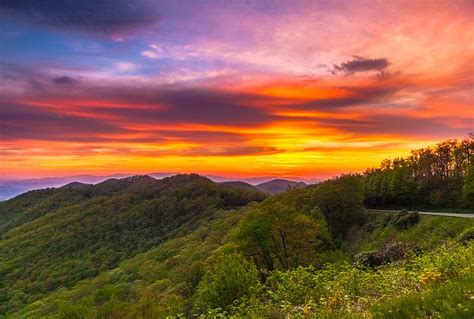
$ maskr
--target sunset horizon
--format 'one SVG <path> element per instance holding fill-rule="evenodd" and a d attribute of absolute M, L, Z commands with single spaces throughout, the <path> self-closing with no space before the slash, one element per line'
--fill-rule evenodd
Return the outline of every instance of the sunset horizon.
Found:
<path fill-rule="evenodd" d="M 292 2 L 201 2 L 103 1 L 98 5 L 88 2 L 66 6 L 54 2 L 48 5 L 29 1 L 7 2 L 0 6 L 2 23 L 0 61 L 0 145 L 0 179 L 79 175 L 142 174 L 157 172 L 195 173 L 242 177 L 269 175 L 324 179 L 344 173 L 360 173 L 369 167 L 377 167 L 382 159 L 409 155 L 410 150 L 426 147 L 447 139 L 464 139 L 474 128 L 472 59 L 474 54 L 472 12 L 472 1 L 455 1 L 440 8 L 439 2 L 302 1 Z"/>

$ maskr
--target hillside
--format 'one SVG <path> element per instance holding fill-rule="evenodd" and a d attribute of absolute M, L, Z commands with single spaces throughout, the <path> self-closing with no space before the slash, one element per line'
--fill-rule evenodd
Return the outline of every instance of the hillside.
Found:
<path fill-rule="evenodd" d="M 248 183 L 240 181 L 230 181 L 226 182 L 220 182 L 219 184 L 233 187 L 250 190 L 260 192 L 262 191 L 258 189 L 258 188 Z"/>
<path fill-rule="evenodd" d="M 111 179 L 95 185 L 90 185 L 75 183 L 56 189 L 48 189 L 29 192 L 8 201 L 0 203 L 0 261 L 0 274 L 3 274 L 0 313 L 21 309 L 24 305 L 44 296 L 59 287 L 71 287 L 80 280 L 93 277 L 106 270 L 114 268 L 123 260 L 145 251 L 177 235 L 181 235 L 193 230 L 201 219 L 205 218 L 220 210 L 244 206 L 249 202 L 262 200 L 265 196 L 261 193 L 216 184 L 205 178 L 195 175 L 178 175 L 160 180 L 146 176 L 139 176 L 122 179 Z"/>
<path fill-rule="evenodd" d="M 273 194 L 279 194 L 286 191 L 291 188 L 301 188 L 306 186 L 308 185 L 303 182 L 298 182 L 282 179 L 273 179 L 273 180 L 256 185 L 255 187 L 260 190 L 266 193 Z"/>
<path fill-rule="evenodd" d="M 12 314 L 13 318 L 41 318 L 48 316 L 63 318 L 140 318 L 191 317 L 202 312 L 202 318 L 215 318 L 215 311 L 205 314 L 210 304 L 222 302 L 207 293 L 210 286 L 220 292 L 219 296 L 228 293 L 230 299 L 242 298 L 237 306 L 219 310 L 220 316 L 236 318 L 266 318 L 271 314 L 272 318 L 297 318 L 304 316 L 330 318 L 350 318 L 357 313 L 366 316 L 374 314 L 381 318 L 391 318 L 390 313 L 404 310 L 400 318 L 424 316 L 438 303 L 441 296 L 458 305 L 456 310 L 446 303 L 436 307 L 446 312 L 456 313 L 469 311 L 465 299 L 472 281 L 471 259 L 474 255 L 473 245 L 464 246 L 455 243 L 463 238 L 463 231 L 474 228 L 474 221 L 443 217 L 422 216 L 419 221 L 403 222 L 403 214 L 396 220 L 392 214 L 369 214 L 363 225 L 350 235 L 354 238 L 338 250 L 327 245 L 328 235 L 318 235 L 318 242 L 305 241 L 313 228 L 316 234 L 324 234 L 324 224 L 305 221 L 303 215 L 289 211 L 295 218 L 283 223 L 281 226 L 300 225 L 293 233 L 288 227 L 274 229 L 277 233 L 285 229 L 289 243 L 298 242 L 304 249 L 288 248 L 288 257 L 306 267 L 297 269 L 279 261 L 284 258 L 283 247 L 268 247 L 275 270 L 269 273 L 265 284 L 258 286 L 257 276 L 247 283 L 244 279 L 249 270 L 238 268 L 246 262 L 231 256 L 238 252 L 252 255 L 257 243 L 253 237 L 246 240 L 254 221 L 270 216 L 264 213 L 295 197 L 307 202 L 313 197 L 309 193 L 296 191 L 252 206 L 243 212 L 237 210 L 219 211 L 199 221 L 194 231 L 172 239 L 143 253 L 124 261 L 111 271 L 104 271 L 96 277 L 82 281 L 70 289 L 58 290 Z M 400 247 L 410 247 L 416 241 L 420 254 L 399 263 L 389 264 L 375 270 L 353 266 L 352 261 L 360 259 L 360 252 L 382 252 L 395 243 Z M 309 247 L 319 247 L 316 255 L 307 254 Z M 258 269 L 265 269 L 268 265 L 255 259 Z M 420 301 L 416 299 L 420 290 L 427 299 Z M 222 276 L 233 278 L 226 283 Z M 278 219 L 268 220 L 276 226 Z M 213 280 L 223 285 L 213 286 Z M 249 294 L 239 292 L 243 287 Z M 399 305 L 413 307 L 406 310 Z M 450 281 L 449 286 L 443 285 L 446 280 Z M 307 261 L 301 260 L 306 255 Z"/>
<path fill-rule="evenodd" d="M 0 317 L 13 318 L 316 318 L 421 318 L 437 314 L 450 318 L 473 318 L 472 293 L 474 286 L 474 219 L 422 215 L 404 210 L 396 212 L 367 211 L 363 205 L 371 205 L 378 196 L 387 196 L 387 205 L 407 203 L 404 185 L 418 183 L 436 195 L 432 204 L 456 203 L 465 210 L 472 210 L 473 163 L 469 162 L 457 170 L 448 165 L 450 174 L 426 180 L 409 172 L 418 168 L 415 162 L 396 160 L 396 164 L 358 174 L 343 175 L 317 184 L 303 187 L 288 187 L 280 194 L 269 196 L 243 183 L 217 183 L 198 175 L 178 175 L 158 180 L 148 176 L 111 179 L 95 185 L 72 183 L 59 188 L 31 191 L 0 204 Z M 453 181 L 449 201 L 438 201 L 443 181 Z M 276 181 L 281 186 L 288 181 Z"/>

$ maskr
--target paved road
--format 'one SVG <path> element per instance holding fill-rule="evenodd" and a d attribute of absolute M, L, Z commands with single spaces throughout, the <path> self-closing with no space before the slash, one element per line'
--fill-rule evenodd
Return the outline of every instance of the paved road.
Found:
<path fill-rule="evenodd" d="M 474 218 L 474 213 L 468 213 L 464 214 L 460 213 L 453 213 L 433 212 L 426 212 L 418 211 L 419 214 L 427 215 L 444 216 L 454 217 L 469 218 Z M 400 212 L 397 210 L 390 210 L 372 209 L 368 209 L 368 211 L 373 212 L 393 212 L 391 213 Z"/>

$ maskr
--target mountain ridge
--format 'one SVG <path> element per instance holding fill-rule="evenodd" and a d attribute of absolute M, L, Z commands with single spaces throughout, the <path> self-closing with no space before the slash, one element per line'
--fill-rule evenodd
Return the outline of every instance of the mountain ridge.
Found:
<path fill-rule="evenodd" d="M 76 182 L 86 184 L 96 184 L 111 179 L 120 179 L 134 176 L 135 175 L 119 174 L 113 174 L 111 175 L 76 175 L 61 177 L 49 177 L 25 179 L 0 179 L 0 200 L 7 200 L 19 195 L 28 191 L 49 188 L 55 188 L 64 186 Z M 204 176 L 217 183 L 234 182 L 240 182 L 255 186 L 276 180 L 281 180 L 282 178 L 271 176 L 251 177 L 245 178 L 227 177 L 211 174 L 203 175 L 197 174 L 201 176 Z M 165 172 L 159 173 L 142 174 L 144 175 L 151 176 L 158 179 L 179 175 L 179 173 Z M 285 179 L 291 182 L 302 182 L 306 184 L 312 184 L 320 180 L 314 179 L 307 179 L 296 177 L 290 177 Z"/>
<path fill-rule="evenodd" d="M 292 188 L 302 188 L 308 186 L 306 183 L 293 181 L 279 178 L 280 179 L 274 179 L 254 186 L 258 189 L 266 193 L 273 194 L 279 194 L 284 192 Z"/>

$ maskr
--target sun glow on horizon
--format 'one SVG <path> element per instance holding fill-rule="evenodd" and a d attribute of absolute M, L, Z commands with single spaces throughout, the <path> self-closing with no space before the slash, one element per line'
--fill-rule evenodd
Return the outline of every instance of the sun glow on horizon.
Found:
<path fill-rule="evenodd" d="M 8 178 L 82 174 L 186 172 L 232 176 L 254 175 L 330 177 L 341 173 L 360 172 L 384 159 L 408 155 L 410 150 L 434 144 L 445 139 L 464 138 L 474 130 L 473 85 L 474 32 L 473 7 L 466 1 L 455 1 L 450 6 L 428 1 L 422 4 L 405 1 L 368 3 L 361 0 L 342 3 L 283 1 L 262 4 L 238 2 L 231 4 L 186 2 L 179 4 L 144 1 L 149 17 L 126 19 L 131 8 L 120 2 L 107 4 L 107 10 L 91 18 L 86 11 L 73 11 L 74 5 L 60 13 L 43 6 L 0 8 L 0 14 L 6 30 L 0 36 L 0 179 Z M 58 15 L 78 17 L 66 25 L 58 19 Z M 115 9 L 123 12 L 123 19 L 109 14 Z"/>

